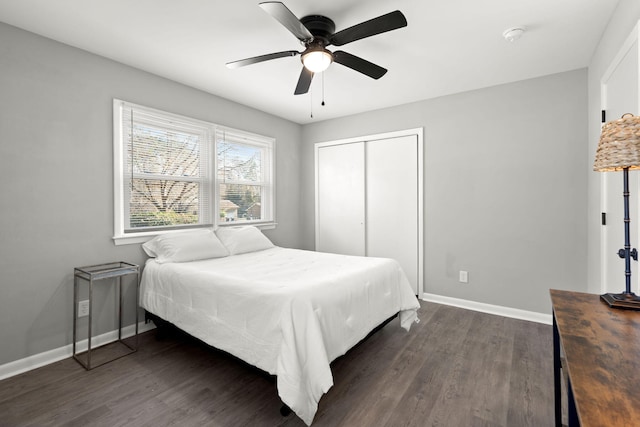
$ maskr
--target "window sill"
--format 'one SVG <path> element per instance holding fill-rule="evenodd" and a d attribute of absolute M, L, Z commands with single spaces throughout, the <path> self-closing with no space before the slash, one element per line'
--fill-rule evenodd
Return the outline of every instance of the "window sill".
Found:
<path fill-rule="evenodd" d="M 246 222 L 240 221 L 236 222 L 232 221 L 230 222 L 225 222 L 217 224 L 216 228 L 221 228 L 239 226 L 253 226 L 261 230 L 274 229 L 276 228 L 277 224 L 276 222 Z"/>
<path fill-rule="evenodd" d="M 132 244 L 142 244 L 156 236 L 164 234 L 177 233 L 185 230 L 170 230 L 166 231 L 142 232 L 129 234 L 117 235 L 112 238 L 116 246 Z M 275 229 L 278 223 L 274 222 L 254 223 L 233 222 L 224 223 L 218 224 L 216 228 L 232 227 L 235 226 L 251 225 L 261 230 Z"/>

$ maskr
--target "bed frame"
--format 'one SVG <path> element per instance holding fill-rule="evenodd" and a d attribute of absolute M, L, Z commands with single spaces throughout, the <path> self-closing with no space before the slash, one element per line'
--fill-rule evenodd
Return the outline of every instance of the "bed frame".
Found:
<path fill-rule="evenodd" d="M 250 367 L 256 372 L 275 382 L 275 376 L 259 368 L 254 366 L 235 356 L 225 351 L 216 348 L 194 337 L 188 333 L 169 322 L 152 313 L 145 310 L 145 323 L 153 322 L 156 327 L 156 340 L 163 340 L 174 335 L 176 331 L 193 338 L 210 348 L 220 351 Z M 367 340 L 372 336 L 397 317 L 399 313 L 396 313 L 377 326 L 364 338 L 348 350 L 350 351 L 355 348 Z M 286 404 L 282 403 L 280 410 L 280 414 L 284 417 L 288 416 L 293 412 Z"/>

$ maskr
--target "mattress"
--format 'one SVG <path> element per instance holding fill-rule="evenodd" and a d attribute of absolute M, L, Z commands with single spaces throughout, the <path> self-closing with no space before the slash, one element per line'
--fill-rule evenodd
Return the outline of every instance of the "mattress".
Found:
<path fill-rule="evenodd" d="M 215 347 L 228 352 L 276 377 L 279 396 L 307 425 L 311 424 L 321 397 L 334 385 L 329 363 L 345 353 L 385 320 L 399 312 L 400 325 L 408 331 L 412 323 L 417 321 L 418 300 L 399 264 L 392 259 L 349 256 L 275 247 L 270 249 L 227 257 L 180 263 L 158 263 L 152 259 L 147 260 L 141 279 L 141 307 L 172 323 L 181 329 Z"/>

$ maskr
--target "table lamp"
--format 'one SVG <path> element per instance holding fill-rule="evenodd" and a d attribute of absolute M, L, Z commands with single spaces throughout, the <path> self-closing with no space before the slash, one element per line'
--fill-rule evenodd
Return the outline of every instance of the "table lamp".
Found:
<path fill-rule="evenodd" d="M 618 255 L 625 260 L 625 278 L 626 284 L 624 293 L 608 293 L 600 296 L 610 307 L 636 310 L 640 310 L 640 298 L 631 291 L 631 258 L 637 261 L 638 255 L 636 248 L 631 249 L 630 242 L 630 229 L 628 175 L 629 170 L 640 169 L 640 117 L 627 113 L 619 119 L 608 122 L 602 127 L 600 140 L 597 148 L 594 166 L 594 171 L 606 172 L 623 170 L 623 178 L 624 219 L 625 247 L 618 251 Z"/>

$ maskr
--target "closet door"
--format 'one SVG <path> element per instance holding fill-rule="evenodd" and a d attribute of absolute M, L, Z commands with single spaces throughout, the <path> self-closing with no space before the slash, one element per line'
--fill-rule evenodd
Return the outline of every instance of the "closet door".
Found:
<path fill-rule="evenodd" d="M 316 155 L 316 251 L 365 256 L 365 190 L 364 141 L 345 144 L 324 146 L 317 148 Z"/>
<path fill-rule="evenodd" d="M 417 294 L 418 294 L 419 272 L 418 246 L 420 233 L 419 184 L 418 139 L 416 134 L 392 138 L 368 141 L 366 145 L 366 256 L 393 258 L 399 262 Z"/>

